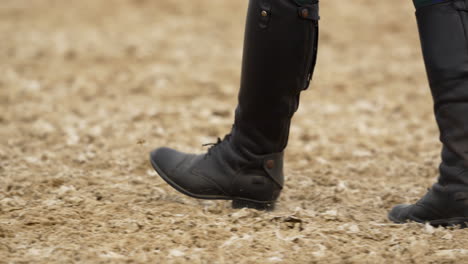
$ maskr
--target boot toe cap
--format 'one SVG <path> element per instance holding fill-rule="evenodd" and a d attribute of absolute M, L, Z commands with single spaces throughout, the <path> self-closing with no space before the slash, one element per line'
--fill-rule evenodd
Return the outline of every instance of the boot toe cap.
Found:
<path fill-rule="evenodd" d="M 197 155 L 184 153 L 168 148 L 158 148 L 150 153 L 150 160 L 153 167 L 163 179 L 178 191 L 190 196 L 197 198 L 207 198 L 211 195 L 222 195 L 224 194 L 213 181 L 208 180 L 206 177 L 193 173 L 197 171 L 193 167 L 199 160 Z"/>
<path fill-rule="evenodd" d="M 401 204 L 392 208 L 388 215 L 389 220 L 390 220 L 396 223 L 405 223 L 409 220 L 412 220 L 409 218 L 411 207 L 412 205 L 405 204 Z"/>
<path fill-rule="evenodd" d="M 166 175 L 171 175 L 174 170 L 183 162 L 186 157 L 184 154 L 169 148 L 163 147 L 155 150 L 150 153 L 150 160 L 152 164 L 155 168 L 158 173 L 163 173 Z"/>

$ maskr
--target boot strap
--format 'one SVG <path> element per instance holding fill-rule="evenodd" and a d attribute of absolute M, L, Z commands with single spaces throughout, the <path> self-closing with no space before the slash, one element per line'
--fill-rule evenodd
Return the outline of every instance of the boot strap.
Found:
<path fill-rule="evenodd" d="M 274 154 L 266 155 L 262 161 L 262 166 L 264 170 L 271 179 L 277 184 L 280 189 L 282 189 L 284 184 L 284 178 L 282 177 L 283 173 L 283 169 L 282 162 L 280 162 L 280 160 L 283 154 L 281 153 L 272 153 Z"/>
<path fill-rule="evenodd" d="M 317 2 L 316 4 L 308 5 L 304 5 L 298 6 L 297 10 L 299 18 L 316 21 L 320 20 L 319 11 L 319 5 Z"/>
<path fill-rule="evenodd" d="M 270 21 L 271 15 L 271 5 L 270 1 L 266 0 L 262 0 L 261 2 L 260 0 L 260 7 L 262 11 L 260 14 L 260 16 L 259 27 L 262 29 L 266 29 L 268 26 Z"/>

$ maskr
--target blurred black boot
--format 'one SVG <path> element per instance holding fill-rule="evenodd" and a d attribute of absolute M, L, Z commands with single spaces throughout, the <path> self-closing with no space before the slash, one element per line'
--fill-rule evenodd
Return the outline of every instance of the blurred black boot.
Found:
<path fill-rule="evenodd" d="M 206 154 L 196 155 L 183 153 L 167 148 L 159 148 L 151 153 L 150 158 L 153 167 L 164 180 L 177 190 L 192 197 L 203 199 L 220 199 L 233 200 L 233 207 L 251 207 L 259 209 L 272 209 L 283 187 L 283 151 L 287 144 L 291 119 L 299 104 L 299 94 L 309 86 L 316 60 L 318 33 L 318 0 L 250 0 L 245 34 L 241 84 L 233 129 L 230 134 L 212 146 Z"/>
<path fill-rule="evenodd" d="M 435 226 L 450 226 L 457 225 L 465 227 L 468 220 L 468 38 L 468 1 L 462 0 L 449 1 L 420 8 L 417 12 L 417 17 L 423 53 L 434 102 L 435 115 L 441 134 L 440 138 L 443 146 L 439 180 L 425 196 L 414 205 L 399 205 L 393 208 L 389 215 L 389 219 L 397 223 L 403 223 L 408 221 L 427 222 Z"/>

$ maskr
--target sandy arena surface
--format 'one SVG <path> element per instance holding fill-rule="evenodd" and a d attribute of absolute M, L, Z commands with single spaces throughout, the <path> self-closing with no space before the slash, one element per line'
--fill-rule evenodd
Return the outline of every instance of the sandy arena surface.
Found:
<path fill-rule="evenodd" d="M 266 213 L 247 209 L 233 210 L 226 201 L 202 201 L 185 197 L 169 187 L 151 169 L 147 159 L 148 152 L 158 146 L 171 146 L 185 151 L 204 152 L 201 144 L 215 141 L 229 131 L 232 122 L 239 80 L 246 1 L 194 0 L 117 0 L 113 1 L 3 0 L 0 10 L 0 263 L 395 263 L 461 263 L 468 260 L 468 230 L 445 230 L 417 224 L 395 225 L 386 220 L 387 211 L 396 203 L 416 201 L 436 179 L 440 145 L 421 56 L 411 1 L 327 0 L 321 4 L 321 42 L 316 74 L 311 88 L 303 94 L 300 109 L 294 119 L 286 164 L 287 183 L 276 211 Z"/>

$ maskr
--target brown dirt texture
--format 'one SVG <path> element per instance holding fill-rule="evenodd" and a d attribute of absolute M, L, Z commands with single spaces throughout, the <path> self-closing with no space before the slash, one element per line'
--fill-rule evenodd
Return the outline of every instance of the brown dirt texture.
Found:
<path fill-rule="evenodd" d="M 440 145 L 422 59 L 412 1 L 328 0 L 321 2 L 321 26 L 318 62 L 312 86 L 302 96 L 301 106 L 293 121 L 289 145 L 286 152 L 286 185 L 275 211 L 261 212 L 249 209 L 233 210 L 229 202 L 195 200 L 176 192 L 158 177 L 148 163 L 148 153 L 157 146 L 169 146 L 184 151 L 203 153 L 202 144 L 214 141 L 230 131 L 239 83 L 246 1 L 194 0 L 117 0 L 111 1 L 3 0 L 0 10 L 0 263 L 462 263 L 468 261 L 468 230 L 434 228 L 419 224 L 396 225 L 387 220 L 386 213 L 394 204 L 416 201 L 436 179 Z"/>

